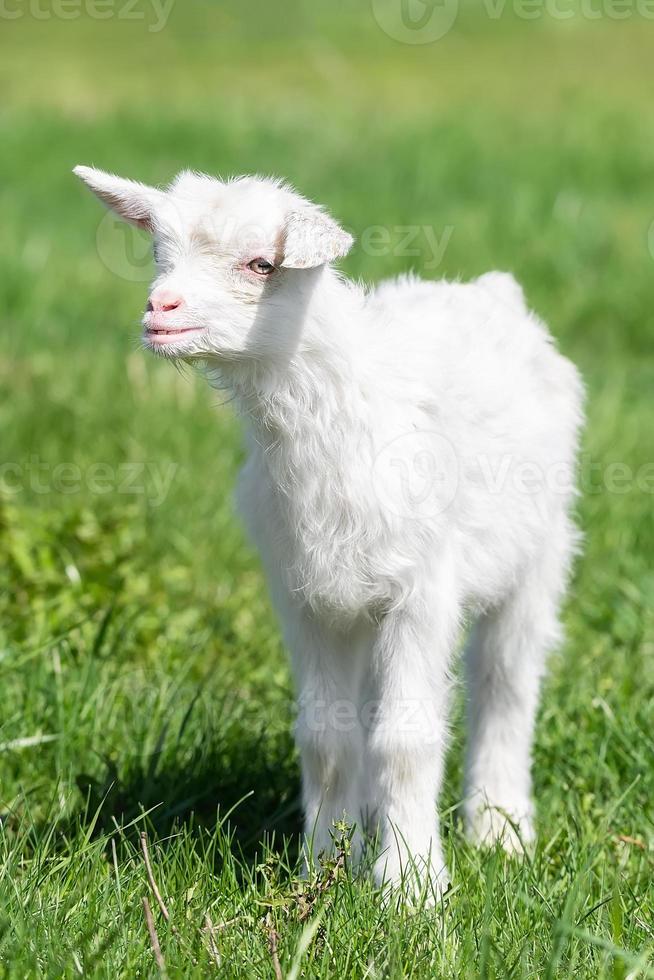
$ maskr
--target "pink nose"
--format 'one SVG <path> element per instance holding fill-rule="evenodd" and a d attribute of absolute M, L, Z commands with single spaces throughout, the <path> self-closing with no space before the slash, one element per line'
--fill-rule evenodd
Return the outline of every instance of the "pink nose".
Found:
<path fill-rule="evenodd" d="M 184 300 L 177 294 L 169 290 L 162 289 L 153 292 L 148 301 L 146 312 L 164 313 L 171 312 L 184 306 Z"/>

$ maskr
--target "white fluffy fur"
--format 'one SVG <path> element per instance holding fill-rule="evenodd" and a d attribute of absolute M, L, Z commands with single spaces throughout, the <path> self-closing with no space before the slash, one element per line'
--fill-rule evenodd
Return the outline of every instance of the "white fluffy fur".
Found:
<path fill-rule="evenodd" d="M 306 835 L 316 853 L 329 846 L 333 822 L 345 816 L 356 825 L 359 847 L 365 831 L 378 835 L 375 877 L 396 883 L 406 872 L 413 883 L 441 888 L 447 879 L 435 813 L 446 747 L 450 670 L 465 617 L 476 618 L 467 652 L 469 736 L 464 807 L 468 834 L 480 843 L 501 839 L 508 848 L 522 847 L 534 836 L 529 754 L 546 652 L 558 638 L 558 609 L 577 536 L 570 518 L 577 436 L 582 417 L 582 386 L 574 366 L 557 352 L 543 324 L 526 307 L 520 286 L 506 273 L 490 273 L 471 283 L 424 282 L 409 276 L 368 290 L 343 279 L 328 263 L 348 250 L 351 240 L 325 212 L 277 181 L 250 177 L 227 182 L 185 172 L 164 192 L 81 167 L 77 172 L 119 215 L 153 231 L 159 271 L 153 290 L 182 296 L 184 305 L 166 314 L 166 328 L 195 326 L 198 330 L 163 345 L 146 333 L 146 344 L 167 357 L 203 359 L 211 382 L 232 388 L 249 431 L 249 458 L 239 480 L 239 508 L 260 551 L 292 659 L 299 699 L 297 739 L 302 759 Z M 263 278 L 247 267 L 254 258 L 266 258 L 276 269 Z"/>

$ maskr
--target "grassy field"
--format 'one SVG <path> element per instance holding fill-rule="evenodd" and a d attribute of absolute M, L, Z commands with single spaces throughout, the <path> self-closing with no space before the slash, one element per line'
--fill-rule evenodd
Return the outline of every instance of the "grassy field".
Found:
<path fill-rule="evenodd" d="M 45 17 L 48 4 L 6 4 L 22 16 L 0 19 L 0 313 L 0 430 L 0 977 L 275 976 L 277 955 L 283 977 L 654 978 L 654 427 L 652 423 L 654 314 L 654 103 L 651 98 L 653 24 L 632 5 L 629 17 L 591 16 L 525 18 L 463 3 L 451 31 L 431 45 L 402 44 L 379 27 L 381 4 L 293 1 L 281 6 L 177 0 L 166 26 L 153 33 L 152 8 L 141 3 L 142 18 Z M 462 731 L 458 704 L 442 809 L 453 887 L 440 909 L 418 912 L 387 907 L 370 885 L 329 864 L 309 882 L 298 879 L 298 766 L 292 743 L 293 688 L 258 564 L 233 515 L 231 495 L 242 443 L 230 409 L 192 373 L 180 374 L 140 352 L 136 337 L 150 267 L 142 241 L 125 237 L 69 173 L 79 161 L 157 183 L 188 166 L 217 173 L 256 171 L 282 174 L 331 208 L 362 242 L 373 225 L 388 229 L 389 246 L 381 256 L 359 245 L 343 264 L 348 273 L 372 280 L 413 267 L 428 276 L 471 277 L 493 267 L 513 271 L 587 381 L 589 422 L 584 441 L 579 516 L 586 540 L 565 613 L 567 644 L 551 660 L 534 755 L 540 837 L 534 855 L 522 861 L 468 848 L 459 825 Z M 140 835 L 144 832 L 168 922 L 150 888 Z M 403 255 L 399 228 L 418 225 L 417 254 Z M 158 965 L 142 902 L 148 897 L 162 954 Z M 435 263 L 433 236 L 446 247 Z"/>

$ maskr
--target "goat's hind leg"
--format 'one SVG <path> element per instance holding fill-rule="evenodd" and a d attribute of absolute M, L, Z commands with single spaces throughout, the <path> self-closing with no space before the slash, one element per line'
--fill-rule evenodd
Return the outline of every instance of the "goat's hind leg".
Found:
<path fill-rule="evenodd" d="M 563 520 L 537 559 L 533 562 L 520 583 L 498 608 L 483 615 L 474 628 L 466 654 L 468 693 L 468 745 L 465 786 L 465 813 L 467 833 L 475 842 L 489 844 L 499 840 L 508 851 L 521 851 L 534 837 L 531 785 L 531 749 L 541 681 L 545 668 L 546 655 L 559 639 L 558 607 L 565 587 L 575 536 L 571 526 Z"/>

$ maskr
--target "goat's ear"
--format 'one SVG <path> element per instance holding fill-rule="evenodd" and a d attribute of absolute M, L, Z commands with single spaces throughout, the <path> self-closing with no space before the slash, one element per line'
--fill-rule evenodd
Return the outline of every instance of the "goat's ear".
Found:
<path fill-rule="evenodd" d="M 282 267 L 301 269 L 312 268 L 332 261 L 347 254 L 353 244 L 354 238 L 343 229 L 328 215 L 316 206 L 308 206 L 288 214 L 284 231 L 284 238 Z"/>
<path fill-rule="evenodd" d="M 73 171 L 93 192 L 105 205 L 114 211 L 125 221 L 148 231 L 152 231 L 154 212 L 165 196 L 163 192 L 135 181 L 124 179 L 97 169 L 84 166 L 76 166 Z"/>

